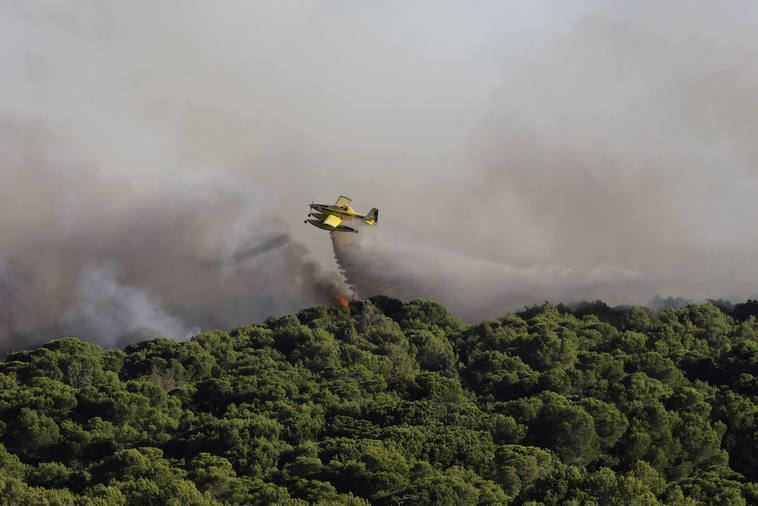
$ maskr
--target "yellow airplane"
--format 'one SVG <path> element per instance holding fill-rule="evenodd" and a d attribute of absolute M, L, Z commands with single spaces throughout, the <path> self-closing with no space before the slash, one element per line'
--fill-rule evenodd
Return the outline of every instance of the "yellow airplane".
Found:
<path fill-rule="evenodd" d="M 315 219 L 306 219 L 303 223 L 310 223 L 316 227 L 329 231 L 354 232 L 359 232 L 355 228 L 349 227 L 341 224 L 342 221 L 349 221 L 354 219 L 362 221 L 369 225 L 375 225 L 378 221 L 378 209 L 372 208 L 367 215 L 362 215 L 351 208 L 351 199 L 340 195 L 335 204 L 336 205 L 316 204 L 311 203 L 308 216 Z"/>

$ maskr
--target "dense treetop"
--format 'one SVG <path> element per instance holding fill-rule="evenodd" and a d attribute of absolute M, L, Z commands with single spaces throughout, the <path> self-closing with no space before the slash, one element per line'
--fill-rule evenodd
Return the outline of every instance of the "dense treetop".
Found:
<path fill-rule="evenodd" d="M 75 338 L 57 339 L 38 349 L 11 353 L 0 364 L 0 496 L 3 502 L 71 504 L 447 504 L 451 505 L 528 504 L 758 504 L 758 302 L 720 308 L 710 303 L 657 312 L 642 308 L 611 308 L 599 302 L 572 309 L 547 304 L 466 326 L 439 304 L 421 300 L 404 303 L 384 296 L 346 307 L 317 307 L 227 332 L 207 332 L 185 343 L 160 338 L 133 344 L 122 350 L 106 350 Z"/>

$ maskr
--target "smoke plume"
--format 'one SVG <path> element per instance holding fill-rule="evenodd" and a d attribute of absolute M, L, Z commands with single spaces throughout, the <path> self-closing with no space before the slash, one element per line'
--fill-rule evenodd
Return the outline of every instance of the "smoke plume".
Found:
<path fill-rule="evenodd" d="M 86 1 L 67 7 L 10 0 L 0 10 L 0 351 L 25 347 L 66 333 L 112 345 L 152 334 L 182 339 L 194 328 L 229 328 L 351 294 L 339 268 L 360 296 L 379 291 L 405 298 L 426 297 L 441 300 L 469 319 L 534 302 L 602 298 L 611 302 L 646 303 L 653 295 L 691 300 L 722 297 L 745 298 L 757 294 L 758 151 L 756 147 L 758 68 L 758 3 L 735 0 L 724 6 L 704 1 L 574 2 L 442 1 L 362 3 L 335 1 L 236 2 L 223 7 L 191 0 L 179 3 Z M 302 223 L 309 201 L 329 202 L 341 193 L 351 196 L 356 209 L 380 208 L 382 222 L 333 246 L 323 232 Z"/>
<path fill-rule="evenodd" d="M 336 272 L 326 272 L 310 257 L 306 247 L 288 236 L 288 225 L 276 215 L 274 202 L 253 183 L 243 184 L 230 176 L 174 175 L 161 187 L 140 192 L 118 177 L 104 175 L 93 168 L 94 163 L 63 138 L 24 122 L 7 120 L 0 126 L 3 166 L 2 181 L 4 191 L 3 249 L 0 261 L 0 351 L 22 348 L 56 337 L 72 335 L 113 346 L 159 335 L 183 340 L 199 329 L 230 328 L 312 304 L 328 304 L 335 293 L 348 291 Z"/>
<path fill-rule="evenodd" d="M 99 342 L 111 347 L 158 335 L 185 338 L 190 337 L 194 333 L 184 326 L 181 320 L 166 313 L 150 293 L 136 287 L 121 284 L 118 280 L 117 266 L 110 264 L 105 264 L 84 272 L 78 280 L 76 292 L 76 305 L 63 319 L 62 325 L 73 333 L 96 337 Z"/>

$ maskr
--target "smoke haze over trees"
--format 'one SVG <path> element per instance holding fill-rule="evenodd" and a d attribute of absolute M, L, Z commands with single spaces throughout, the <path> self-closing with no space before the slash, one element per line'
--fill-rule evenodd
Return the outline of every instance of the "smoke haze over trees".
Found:
<path fill-rule="evenodd" d="M 758 220 L 758 151 L 754 142 L 758 79 L 758 5 L 747 1 L 728 2 L 728 8 L 708 2 L 485 2 L 384 2 L 361 6 L 346 1 L 237 2 L 221 9 L 202 2 L 83 2 L 72 8 L 9 0 L 0 9 L 0 352 L 70 333 L 110 345 L 159 334 L 182 339 L 196 328 L 229 328 L 327 301 L 333 292 L 351 295 L 333 259 L 332 245 L 321 232 L 301 224 L 307 203 L 349 194 L 358 209 L 381 208 L 381 228 L 411 256 L 384 258 L 387 280 L 361 272 L 374 285 L 400 279 L 390 287 L 411 297 L 435 297 L 463 313 L 472 299 L 492 299 L 493 315 L 543 299 L 598 297 L 611 301 L 645 303 L 653 296 L 693 299 L 755 296 L 758 277 L 755 266 Z M 440 283 L 439 272 L 448 272 L 451 255 L 468 294 L 478 278 L 506 280 L 467 298 Z M 110 289 L 117 307 L 90 304 Z M 566 284 L 549 277 L 556 273 L 571 273 Z M 416 278 L 397 276 L 417 264 Z"/>

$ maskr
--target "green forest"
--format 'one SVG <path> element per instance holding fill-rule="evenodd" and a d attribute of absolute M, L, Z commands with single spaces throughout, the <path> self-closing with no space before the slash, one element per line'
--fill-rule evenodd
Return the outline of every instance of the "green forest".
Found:
<path fill-rule="evenodd" d="M 467 326 L 440 304 L 422 300 L 405 303 L 382 296 L 343 307 L 318 307 L 225 332 L 206 332 L 184 343 L 161 338 L 128 345 L 124 350 L 103 348 L 76 338 L 56 339 L 37 349 L 10 353 L 0 364 L 0 495 L 3 504 L 189 504 L 376 505 L 608 504 L 739 505 L 758 503 L 758 302 L 692 305 L 658 312 L 640 307 L 612 308 L 599 301 L 570 308 L 546 304 Z"/>

